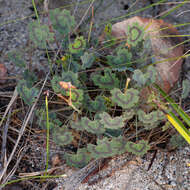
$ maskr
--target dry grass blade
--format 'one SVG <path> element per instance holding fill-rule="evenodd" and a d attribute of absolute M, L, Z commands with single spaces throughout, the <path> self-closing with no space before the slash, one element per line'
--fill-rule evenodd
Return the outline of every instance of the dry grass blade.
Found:
<path fill-rule="evenodd" d="M 8 167 L 14 155 L 18 145 L 22 136 L 29 121 L 36 105 L 39 99 L 43 89 L 45 85 L 49 75 L 49 73 L 48 73 L 45 80 L 44 81 L 43 86 L 42 86 L 40 91 L 37 97 L 35 102 L 31 108 L 28 115 L 26 115 L 26 120 L 24 120 L 24 122 L 20 130 L 19 135 L 16 142 L 14 147 L 10 155 L 8 160 L 1 173 L 0 174 L 0 180 L 2 184 L 6 183 L 7 179 L 8 178 L 3 179 L 3 178 L 6 173 Z M 16 90 L 16 93 L 15 91 L 16 96 L 18 95 Z"/>

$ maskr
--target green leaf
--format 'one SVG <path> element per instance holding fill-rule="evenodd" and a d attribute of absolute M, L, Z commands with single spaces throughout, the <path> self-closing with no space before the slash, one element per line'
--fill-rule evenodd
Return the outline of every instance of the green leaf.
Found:
<path fill-rule="evenodd" d="M 47 25 L 43 25 L 41 24 L 37 21 L 30 23 L 28 27 L 29 29 L 29 35 L 30 39 L 34 44 L 37 47 L 42 48 L 46 48 L 46 44 L 48 40 L 48 42 L 53 42 L 54 40 L 54 33 L 53 33 L 49 31 L 49 27 Z"/>
<path fill-rule="evenodd" d="M 103 134 L 105 131 L 105 129 L 101 123 L 97 120 L 92 121 L 90 120 L 86 117 L 82 117 L 80 121 L 75 122 L 71 122 L 71 127 L 77 130 L 81 131 L 86 130 L 88 132 L 99 135 L 99 134 Z"/>
<path fill-rule="evenodd" d="M 155 82 L 157 78 L 157 72 L 155 67 L 151 65 L 150 66 L 149 65 L 145 74 L 145 76 L 147 79 L 149 83 L 148 85 L 149 85 Z"/>
<path fill-rule="evenodd" d="M 91 153 L 92 157 L 96 159 L 103 158 L 111 157 L 117 154 L 115 149 L 114 148 L 113 146 L 112 148 L 112 142 L 110 141 L 106 138 L 105 138 L 101 140 L 99 138 L 97 141 L 97 145 L 89 144 L 88 144 L 87 148 L 90 153 Z"/>
<path fill-rule="evenodd" d="M 90 155 L 85 148 L 81 148 L 83 149 L 78 149 L 77 154 L 69 154 L 67 153 L 65 157 L 66 158 L 66 162 L 69 166 L 78 168 L 82 168 L 88 164 L 91 159 L 91 156 Z"/>
<path fill-rule="evenodd" d="M 72 89 L 71 92 L 71 96 L 72 104 L 76 107 L 78 108 L 82 105 L 83 101 L 83 93 L 84 93 L 82 89 Z M 64 91 L 66 92 L 66 95 L 69 99 L 70 94 L 69 90 L 66 90 L 68 91 Z"/>
<path fill-rule="evenodd" d="M 188 97 L 190 90 L 190 82 L 187 78 L 186 80 L 183 80 L 182 85 L 182 90 L 183 88 L 182 95 L 182 99 L 184 99 Z"/>
<path fill-rule="evenodd" d="M 72 82 L 70 83 L 76 87 L 79 87 L 80 83 L 78 79 L 78 73 L 75 73 L 71 71 L 66 71 L 68 72 L 62 72 L 62 75 L 61 80 L 65 82 Z"/>
<path fill-rule="evenodd" d="M 145 84 L 147 80 L 147 79 L 144 74 L 143 74 L 141 70 L 137 69 L 136 70 L 135 69 L 132 77 L 134 81 L 135 80 L 139 86 L 145 85 Z"/>
<path fill-rule="evenodd" d="M 74 43 L 70 43 L 69 46 L 69 50 L 72 54 L 76 54 L 81 55 L 85 49 L 86 47 L 86 41 L 83 36 L 79 36 L 81 37 L 77 37 L 74 41 Z"/>
<path fill-rule="evenodd" d="M 151 66 L 150 65 L 147 69 L 146 73 L 144 75 L 142 71 L 138 69 L 134 70 L 133 77 L 132 75 L 133 80 L 135 80 L 139 86 L 142 86 L 146 84 L 147 85 L 149 85 L 155 82 L 156 80 L 157 72 L 155 68 L 156 67 Z"/>
<path fill-rule="evenodd" d="M 144 123 L 145 124 L 151 124 L 157 122 L 159 120 L 163 120 L 165 117 L 163 113 L 164 112 L 158 111 L 160 110 L 154 111 L 153 111 L 147 114 L 142 110 L 138 110 L 137 115 L 138 113 L 138 119 Z"/>
<path fill-rule="evenodd" d="M 93 63 L 96 59 L 95 55 L 92 53 L 85 52 L 83 56 L 80 57 L 82 61 L 82 67 L 80 68 L 85 69 L 86 69 L 91 67 Z"/>
<path fill-rule="evenodd" d="M 127 26 L 126 34 L 127 36 L 127 43 L 132 46 L 136 46 L 137 44 L 143 40 L 144 35 L 145 31 L 144 33 L 144 27 L 139 25 L 139 23 L 135 22 L 137 23 L 132 23 L 132 24 Z"/>
<path fill-rule="evenodd" d="M 103 126 L 104 125 L 105 128 L 116 129 L 118 129 L 124 127 L 125 123 L 124 122 L 125 119 L 121 116 L 120 117 L 116 117 L 112 118 L 107 112 L 104 112 L 100 114 L 100 118 L 101 118 L 100 122 Z"/>
<path fill-rule="evenodd" d="M 101 75 L 101 73 L 92 73 L 91 78 L 96 86 L 99 86 L 101 88 L 110 90 L 114 88 L 114 87 L 118 87 L 119 85 L 119 81 L 117 77 L 116 78 L 116 74 L 112 73 L 110 69 L 105 69 L 104 74 L 105 75 Z"/>
<path fill-rule="evenodd" d="M 46 128 L 47 124 L 47 119 L 46 110 L 42 108 L 38 110 L 36 110 L 37 122 L 37 123 L 42 129 L 46 129 L 47 127 Z M 54 112 L 49 112 L 49 119 L 50 129 L 53 129 L 61 126 L 62 124 L 62 123 L 57 117 L 56 113 Z"/>
<path fill-rule="evenodd" d="M 65 10 L 62 10 L 59 8 L 55 9 L 49 11 L 50 19 L 52 23 L 53 28 L 58 31 L 61 35 L 67 36 L 71 31 L 74 27 L 75 25 L 75 21 L 73 16 L 71 16 L 70 11 L 63 9 Z"/>
<path fill-rule="evenodd" d="M 92 112 L 96 112 L 94 113 L 104 111 L 106 110 L 105 101 L 103 97 L 101 96 L 97 96 L 94 101 L 87 95 L 85 95 L 84 104 L 85 108 L 89 111 Z"/>
<path fill-rule="evenodd" d="M 128 110 L 127 110 L 122 114 L 124 119 L 127 120 L 129 120 L 133 118 L 135 114 L 134 110 L 132 109 Z"/>
<path fill-rule="evenodd" d="M 24 60 L 23 57 L 22 53 L 19 51 L 15 50 L 10 52 L 6 55 L 8 55 L 8 59 L 16 65 L 16 66 L 21 67 L 25 67 L 26 65 Z"/>
<path fill-rule="evenodd" d="M 134 107 L 138 102 L 139 98 L 138 93 L 139 95 L 139 91 L 136 91 L 138 90 L 132 88 L 128 89 L 127 90 L 126 94 L 122 93 L 119 88 L 113 88 L 115 89 L 111 90 L 112 97 L 111 98 L 113 102 L 125 109 L 128 109 Z"/>
<path fill-rule="evenodd" d="M 34 103 L 39 92 L 40 91 L 36 88 L 32 87 L 33 88 L 28 88 L 27 86 L 27 82 L 24 80 L 19 80 L 17 86 L 17 90 L 19 94 L 26 104 L 30 106 Z"/>
<path fill-rule="evenodd" d="M 53 137 L 54 142 L 61 146 L 67 145 L 71 143 L 73 139 L 72 133 L 68 131 L 66 131 L 66 127 L 68 126 L 63 126 L 61 127 L 54 127 L 53 130 L 52 139 Z"/>
<path fill-rule="evenodd" d="M 173 135 L 170 139 L 170 146 L 172 146 L 172 148 L 182 147 L 183 146 L 187 145 L 187 143 L 181 135 L 177 134 Z"/>
<path fill-rule="evenodd" d="M 132 65 L 131 60 L 132 56 L 131 51 L 130 53 L 127 49 L 123 48 L 119 48 L 117 52 L 117 55 L 116 56 L 110 55 L 107 56 L 108 64 L 111 66 L 112 70 L 120 71 L 124 71 Z"/>
<path fill-rule="evenodd" d="M 30 70 L 25 70 L 23 74 L 23 79 L 26 81 L 28 89 L 29 87 L 30 89 L 37 80 L 37 77 L 34 72 L 28 71 Z"/>
<path fill-rule="evenodd" d="M 130 141 L 128 141 L 125 147 L 127 151 L 132 153 L 138 156 L 142 156 L 147 153 L 147 152 L 150 148 L 150 146 L 149 146 L 147 141 L 142 140 L 137 143 L 134 143 Z"/>

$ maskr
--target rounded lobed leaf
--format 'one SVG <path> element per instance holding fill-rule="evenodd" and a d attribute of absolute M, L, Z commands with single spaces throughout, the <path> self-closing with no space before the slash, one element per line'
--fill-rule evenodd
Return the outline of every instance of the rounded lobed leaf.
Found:
<path fill-rule="evenodd" d="M 29 29 L 29 35 L 30 39 L 34 44 L 37 47 L 42 48 L 46 48 L 46 44 L 48 40 L 48 42 L 53 42 L 54 40 L 54 33 L 53 33 L 49 31 L 49 27 L 47 25 L 43 25 L 41 24 L 38 21 L 30 23 L 28 27 Z"/>
<path fill-rule="evenodd" d="M 51 10 L 49 11 L 50 19 L 52 23 L 53 28 L 59 32 L 60 34 L 64 35 L 64 36 L 69 34 L 74 27 L 75 25 L 75 21 L 73 16 L 71 16 L 70 11 L 63 9 L 65 10 L 62 10 L 58 8 L 57 9 Z"/>
<path fill-rule="evenodd" d="M 133 118 L 135 114 L 134 110 L 132 109 L 128 110 L 126 110 L 122 115 L 125 120 L 129 120 Z"/>
<path fill-rule="evenodd" d="M 39 92 L 40 91 L 36 88 L 32 87 L 33 88 L 28 88 L 27 86 L 27 82 L 24 80 L 19 80 L 17 86 L 17 90 L 19 94 L 24 101 L 24 102 L 30 106 L 34 103 Z"/>
<path fill-rule="evenodd" d="M 86 117 L 82 117 L 81 119 L 81 123 L 86 131 L 90 132 L 91 133 L 99 135 L 99 134 L 103 134 L 105 131 L 105 129 L 101 123 L 97 120 L 92 121 L 90 120 Z"/>
<path fill-rule="evenodd" d="M 157 111 L 153 111 L 147 114 L 142 110 L 138 110 L 137 115 L 138 113 L 138 119 L 144 123 L 145 124 L 151 124 L 155 123 L 160 120 L 163 120 L 165 117 L 162 111 L 158 110 Z M 156 128 L 156 125 L 155 126 Z"/>
<path fill-rule="evenodd" d="M 132 46 L 136 46 L 137 44 L 143 40 L 144 34 L 145 33 L 144 30 L 143 26 L 140 26 L 138 23 L 138 22 L 134 23 L 130 24 L 132 25 L 128 25 L 126 33 L 127 37 L 127 43 Z"/>
<path fill-rule="evenodd" d="M 131 51 L 130 53 L 127 49 L 123 48 L 119 48 L 117 52 L 117 55 L 116 56 L 110 55 L 107 56 L 108 64 L 111 66 L 112 70 L 120 71 L 124 71 L 132 65 L 131 60 L 132 56 Z"/>
<path fill-rule="evenodd" d="M 62 75 L 61 80 L 65 82 L 72 82 L 70 83 L 76 87 L 79 87 L 80 81 L 79 83 L 78 77 L 78 73 L 75 73 L 71 71 L 66 71 L 68 72 L 62 72 Z"/>
<path fill-rule="evenodd" d="M 61 146 L 67 145 L 71 143 L 73 139 L 72 133 L 68 131 L 65 130 L 66 126 L 61 126 L 63 127 L 54 127 L 53 130 L 52 139 L 53 137 L 54 142 Z"/>
<path fill-rule="evenodd" d="M 134 81 L 135 80 L 139 86 L 145 85 L 145 84 L 147 80 L 146 76 L 143 74 L 141 70 L 137 69 L 136 70 L 135 69 L 132 77 Z"/>
<path fill-rule="evenodd" d="M 84 105 L 87 110 L 91 112 L 99 112 L 104 111 L 106 110 L 105 101 L 103 97 L 101 96 L 97 96 L 94 101 L 87 95 L 86 95 L 84 99 Z"/>
<path fill-rule="evenodd" d="M 81 148 L 83 149 L 78 149 L 77 153 L 75 154 L 66 154 L 65 158 L 66 160 L 66 162 L 69 166 L 78 168 L 82 168 L 88 164 L 91 159 L 91 156 L 90 155 L 85 148 Z"/>
<path fill-rule="evenodd" d="M 101 158 L 105 158 L 113 156 L 117 154 L 114 148 L 112 148 L 111 141 L 110 141 L 106 138 L 105 138 L 101 140 L 99 138 L 97 141 L 97 145 L 89 144 L 88 144 L 87 148 L 88 150 L 91 154 L 93 158 L 97 159 Z"/>
<path fill-rule="evenodd" d="M 86 69 L 91 67 L 93 63 L 96 59 L 95 55 L 92 53 L 85 52 L 83 56 L 80 57 L 82 62 L 82 66 L 81 67 L 82 69 Z"/>
<path fill-rule="evenodd" d="M 117 77 L 116 78 L 116 74 L 112 73 L 110 69 L 105 69 L 104 74 L 104 75 L 99 74 L 101 73 L 93 73 L 91 76 L 92 81 L 93 79 L 94 84 L 100 87 L 101 88 L 110 90 L 114 88 L 114 87 L 118 87 L 119 85 L 119 81 Z"/>
<path fill-rule="evenodd" d="M 83 36 L 79 36 L 81 37 L 77 37 L 74 41 L 74 43 L 69 44 L 69 51 L 73 54 L 79 54 L 79 55 L 85 50 L 86 46 L 86 41 Z"/>
<path fill-rule="evenodd" d="M 188 97 L 190 90 L 190 82 L 187 78 L 186 80 L 183 80 L 182 85 L 182 90 L 183 88 L 182 93 L 182 99 L 184 99 Z"/>
<path fill-rule="evenodd" d="M 140 140 L 142 141 L 137 142 L 139 143 L 134 143 L 130 141 L 128 141 L 125 147 L 127 151 L 132 153 L 138 156 L 143 156 L 146 152 L 147 154 L 147 152 L 150 148 L 149 144 L 148 146 L 148 141 Z"/>
<path fill-rule="evenodd" d="M 118 88 L 113 88 L 115 89 L 111 90 L 112 97 L 111 98 L 113 102 L 125 109 L 128 109 L 134 107 L 136 103 L 138 103 L 139 98 L 138 94 L 140 93 L 137 90 L 132 88 L 128 89 L 127 90 L 126 94 L 122 93 Z"/>
<path fill-rule="evenodd" d="M 126 120 L 122 117 L 123 116 L 117 117 L 112 118 L 108 113 L 104 112 L 100 114 L 99 115 L 101 119 L 100 122 L 103 126 L 104 125 L 105 128 L 116 129 L 118 129 L 124 127 L 124 120 Z"/>

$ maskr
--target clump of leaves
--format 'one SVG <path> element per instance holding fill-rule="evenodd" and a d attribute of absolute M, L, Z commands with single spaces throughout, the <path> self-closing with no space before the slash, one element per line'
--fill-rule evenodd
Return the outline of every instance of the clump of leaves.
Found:
<path fill-rule="evenodd" d="M 75 25 L 74 17 L 67 10 L 55 9 L 49 11 L 50 21 L 50 26 L 44 25 L 39 22 L 34 22 L 29 25 L 30 38 L 36 47 L 46 48 L 48 42 L 56 42 L 58 45 L 57 34 L 63 39 L 61 53 L 62 58 L 56 61 L 57 65 L 53 65 L 50 79 L 52 89 L 57 96 L 67 103 L 65 106 L 69 106 L 74 112 L 64 112 L 72 118 L 68 120 L 61 118 L 58 119 L 56 113 L 49 112 L 49 121 L 52 137 L 55 142 L 60 145 L 67 146 L 77 142 L 76 139 L 80 139 L 80 143 L 74 147 L 78 147 L 75 154 L 69 153 L 65 153 L 65 159 L 67 164 L 74 167 L 83 167 L 92 159 L 111 157 L 128 151 L 138 156 L 143 156 L 150 148 L 148 141 L 144 140 L 136 141 L 134 126 L 137 126 L 136 129 L 141 128 L 146 132 L 159 125 L 165 118 L 163 111 L 155 110 L 157 107 L 153 101 L 154 97 L 148 98 L 147 105 L 154 103 L 154 110 L 146 113 L 141 108 L 141 104 L 140 93 L 142 88 L 151 86 L 158 78 L 156 70 L 152 65 L 143 70 L 137 69 L 141 67 L 134 63 L 135 56 L 143 55 L 141 50 L 145 45 L 149 46 L 149 43 L 144 43 L 144 28 L 137 23 L 130 25 L 126 28 L 127 40 L 127 44 L 122 44 L 109 55 L 100 54 L 91 51 L 92 45 L 82 36 L 78 36 L 72 41 L 70 35 Z M 24 80 L 19 81 L 17 88 L 20 95 L 27 105 L 32 105 L 39 91 L 34 86 L 36 80 L 33 74 L 26 70 L 24 76 Z M 44 109 L 37 112 L 38 118 L 37 123 L 42 127 L 46 127 L 47 121 L 46 111 Z M 117 41 L 111 36 L 111 26 L 109 23 L 105 28 L 107 44 L 112 45 Z M 20 66 L 25 66 L 21 56 L 15 52 L 9 55 L 10 59 Z M 187 87 L 184 91 L 184 98 L 188 93 Z M 128 83 L 126 78 L 130 78 L 132 82 Z M 94 69 L 95 63 L 98 68 Z M 83 141 L 84 136 L 87 138 Z"/>

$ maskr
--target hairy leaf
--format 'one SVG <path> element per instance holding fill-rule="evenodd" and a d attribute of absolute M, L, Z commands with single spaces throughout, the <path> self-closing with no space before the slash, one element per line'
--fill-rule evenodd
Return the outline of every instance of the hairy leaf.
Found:
<path fill-rule="evenodd" d="M 78 168 L 82 168 L 88 164 L 91 159 L 91 156 L 90 155 L 85 148 L 81 148 L 83 149 L 78 149 L 77 153 L 75 154 L 66 154 L 65 159 L 66 157 L 66 163 L 70 166 Z"/>
<path fill-rule="evenodd" d="M 182 90 L 183 88 L 182 95 L 183 100 L 184 99 L 188 97 L 190 90 L 190 82 L 187 78 L 186 80 L 183 80 L 182 85 Z"/>
<path fill-rule="evenodd" d="M 17 90 L 19 94 L 24 101 L 24 102 L 30 106 L 34 103 L 39 91 L 37 88 L 31 87 L 33 88 L 28 88 L 27 86 L 27 82 L 24 80 L 19 80 L 17 86 Z"/>
<path fill-rule="evenodd" d="M 144 27 L 139 25 L 138 23 L 132 23 L 130 26 L 129 24 L 126 31 L 127 39 L 127 43 L 132 46 L 136 46 L 137 44 L 143 40 L 144 35 L 145 31 L 144 33 Z"/>
<path fill-rule="evenodd" d="M 93 73 L 91 76 L 92 81 L 93 79 L 94 84 L 100 87 L 101 88 L 110 90 L 114 88 L 114 87 L 118 87 L 119 85 L 119 81 L 117 77 L 116 78 L 116 74 L 112 73 L 110 69 L 105 69 L 104 74 L 104 75 L 99 74 L 101 73 Z"/>
<path fill-rule="evenodd" d="M 87 148 L 89 152 L 90 152 L 93 158 L 97 159 L 101 158 L 105 158 L 113 156 L 117 154 L 116 151 L 113 146 L 111 141 L 110 141 L 106 138 L 105 138 L 101 140 L 99 138 L 97 141 L 97 145 L 89 144 L 88 144 Z"/>
<path fill-rule="evenodd" d="M 142 140 L 137 143 L 134 143 L 130 141 L 128 141 L 125 147 L 127 151 L 132 153 L 138 156 L 143 156 L 146 152 L 147 154 L 147 152 L 150 148 L 150 146 L 149 146 L 147 141 Z"/>
<path fill-rule="evenodd" d="M 94 54 L 92 53 L 85 52 L 83 56 L 80 57 L 82 61 L 82 67 L 80 68 L 85 69 L 86 69 L 91 67 L 96 58 Z"/>
<path fill-rule="evenodd" d="M 49 27 L 47 25 L 43 25 L 41 24 L 37 21 L 30 23 L 29 26 L 29 35 L 30 39 L 34 44 L 37 47 L 42 48 L 46 48 L 46 45 L 47 41 L 50 42 L 54 41 L 54 33 L 53 33 L 49 31 Z"/>
<path fill-rule="evenodd" d="M 49 11 L 50 19 L 52 23 L 53 28 L 59 32 L 61 34 L 65 36 L 67 36 L 71 31 L 74 27 L 75 25 L 75 21 L 73 16 L 71 16 L 70 11 L 63 9 L 65 10 L 62 10 L 59 8 L 55 9 Z"/>
<path fill-rule="evenodd" d="M 69 44 L 69 51 L 73 54 L 78 54 L 79 55 L 85 50 L 86 46 L 86 41 L 83 36 L 79 36 L 81 37 L 77 37 L 74 41 L 74 43 Z"/>
<path fill-rule="evenodd" d="M 181 147 L 187 145 L 187 143 L 181 135 L 177 134 L 176 135 L 172 135 L 171 139 L 170 140 L 170 146 L 173 148 Z"/>
<path fill-rule="evenodd" d="M 131 60 L 132 56 L 131 51 L 130 53 L 127 49 L 123 48 L 119 48 L 117 52 L 117 55 L 116 56 L 110 55 L 107 56 L 108 64 L 111 66 L 112 70 L 123 71 L 124 71 L 132 65 Z"/>
<path fill-rule="evenodd" d="M 99 135 L 97 134 L 101 134 L 105 132 L 105 130 L 102 124 L 97 120 L 92 121 L 90 120 L 86 117 L 82 117 L 80 121 L 75 122 L 71 122 L 71 127 L 77 130 L 81 131 L 85 130 L 91 133 Z"/>
<path fill-rule="evenodd" d="M 37 77 L 36 77 L 35 73 L 28 70 L 25 70 L 23 74 L 23 78 L 26 82 L 28 88 L 32 88 L 32 87 L 35 81 L 36 82 L 37 81 Z"/>
<path fill-rule="evenodd" d="M 67 132 L 65 128 L 68 126 L 63 126 L 61 127 L 54 127 L 53 130 L 52 139 L 53 137 L 54 142 L 61 146 L 67 145 L 71 143 L 73 139 L 72 133 L 68 131 Z"/>
<path fill-rule="evenodd" d="M 142 110 L 138 110 L 137 115 L 138 113 L 138 119 L 144 123 L 145 124 L 152 124 L 158 122 L 156 121 L 163 120 L 165 118 L 163 112 L 159 111 L 160 110 L 154 111 L 153 111 L 147 114 Z"/>
<path fill-rule="evenodd" d="M 137 69 L 136 70 L 135 69 L 132 77 L 134 81 L 135 80 L 136 81 L 138 85 L 143 86 L 141 85 L 145 85 L 145 84 L 147 80 L 147 79 L 144 74 L 143 74 L 141 70 Z"/>
<path fill-rule="evenodd" d="M 87 110 L 91 112 L 96 112 L 94 113 L 104 111 L 106 110 L 105 101 L 103 97 L 101 96 L 97 96 L 94 101 L 87 95 L 86 94 L 84 101 L 84 105 Z"/>
<path fill-rule="evenodd" d="M 125 120 L 129 120 L 132 119 L 135 114 L 134 110 L 133 109 L 129 109 L 131 110 L 128 110 L 123 113 L 123 117 Z"/>
<path fill-rule="evenodd" d="M 113 88 L 115 89 L 111 90 L 112 97 L 111 97 L 113 102 L 125 109 L 128 109 L 134 107 L 137 102 L 138 102 L 139 98 L 138 94 L 140 93 L 136 90 L 132 88 L 128 89 L 127 90 L 126 94 L 122 93 L 118 88 Z"/>
<path fill-rule="evenodd" d="M 118 117 L 113 117 L 113 118 L 106 112 L 104 112 L 100 114 L 100 118 L 101 118 L 100 122 L 103 126 L 104 125 L 105 128 L 116 129 L 118 129 L 124 127 L 124 120 L 125 120 L 122 116 Z"/>

